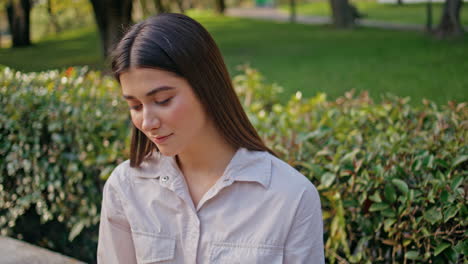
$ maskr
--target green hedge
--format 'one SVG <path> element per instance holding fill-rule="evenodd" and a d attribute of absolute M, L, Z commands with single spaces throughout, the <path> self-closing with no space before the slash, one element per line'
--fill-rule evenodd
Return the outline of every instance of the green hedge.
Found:
<path fill-rule="evenodd" d="M 125 111 L 117 96 L 118 91 L 114 81 L 95 72 L 88 72 L 86 68 L 75 69 L 71 68 L 62 72 L 54 71 L 26 74 L 6 68 L 0 72 L 0 103 L 2 107 L 0 111 L 0 155 L 2 159 L 0 165 L 0 226 L 2 235 L 17 236 L 27 241 L 75 256 L 87 261 L 93 261 L 97 239 L 96 232 L 99 220 L 102 180 L 125 156 L 124 149 L 129 123 Z M 70 242 L 86 228 L 90 228 L 90 233 L 83 232 L 80 246 Z"/>
<path fill-rule="evenodd" d="M 280 104 L 281 87 L 262 83 L 261 74 L 245 66 L 242 74 L 234 78 L 236 89 L 250 118 L 268 144 L 284 159 L 312 180 L 321 193 L 325 227 L 326 255 L 328 262 L 373 263 L 411 262 L 454 263 L 465 260 L 468 251 L 467 224 L 468 111 L 465 103 L 450 102 L 444 107 L 425 100 L 422 107 L 414 108 L 407 104 L 409 99 L 385 95 L 381 103 L 375 105 L 366 93 L 356 96 L 351 91 L 335 101 L 327 101 L 324 93 L 304 100 L 299 92 L 285 104 Z M 25 74 L 6 68 L 0 70 L 0 156 L 0 233 L 15 237 L 62 252 L 88 262 L 95 262 L 101 191 L 104 181 L 116 165 L 128 157 L 127 149 L 130 123 L 124 102 L 120 99 L 119 86 L 110 78 L 83 68 Z"/>

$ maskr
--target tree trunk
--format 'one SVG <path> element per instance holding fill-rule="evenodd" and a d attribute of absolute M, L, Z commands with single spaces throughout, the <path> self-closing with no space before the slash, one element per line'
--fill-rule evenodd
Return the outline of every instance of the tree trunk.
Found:
<path fill-rule="evenodd" d="M 139 2 L 142 12 L 144 18 L 147 18 L 145 17 L 149 16 L 149 10 L 148 5 L 146 1 L 147 0 L 139 0 Z"/>
<path fill-rule="evenodd" d="M 462 0 L 446 0 L 444 6 L 441 20 L 436 30 L 436 35 L 442 38 L 454 36 L 459 36 L 463 34 L 463 28 L 460 21 L 460 13 L 462 5 Z"/>
<path fill-rule="evenodd" d="M 162 13 L 166 12 L 166 10 L 161 0 L 154 0 L 155 8 L 156 6 L 157 13 Z"/>
<path fill-rule="evenodd" d="M 433 18 L 432 11 L 432 0 L 429 0 L 426 4 L 426 31 L 428 32 L 432 32 L 432 20 L 433 22 L 432 16 Z"/>
<path fill-rule="evenodd" d="M 116 44 L 122 37 L 125 29 L 126 29 L 130 26 L 131 22 L 132 5 L 133 1 L 131 0 L 90 0 L 92 4 L 95 16 L 96 23 L 97 23 L 101 40 L 102 50 L 104 56 L 106 59 Z"/>
<path fill-rule="evenodd" d="M 330 2 L 332 13 L 332 17 L 333 23 L 335 27 L 342 28 L 346 28 L 354 26 L 354 17 L 353 12 L 348 1 L 349 0 L 330 0 Z"/>
<path fill-rule="evenodd" d="M 226 7 L 225 2 L 224 0 L 215 0 L 215 5 L 216 3 L 215 8 L 217 13 L 220 14 L 224 14 L 225 10 Z"/>
<path fill-rule="evenodd" d="M 291 23 L 295 23 L 296 21 L 296 1 L 294 0 L 290 0 L 290 21 Z"/>
<path fill-rule="evenodd" d="M 178 0 L 176 1 L 177 3 L 178 8 L 181 13 L 185 13 L 185 9 L 183 4 L 183 0 Z"/>
<path fill-rule="evenodd" d="M 195 5 L 193 0 L 186 0 L 187 4 L 186 5 L 187 9 L 192 9 L 196 6 Z"/>
<path fill-rule="evenodd" d="M 7 4 L 6 8 L 9 25 L 9 29 L 12 37 L 12 46 L 15 47 L 27 46 L 31 45 L 30 32 L 30 13 L 32 5 L 30 0 L 10 0 Z"/>
<path fill-rule="evenodd" d="M 52 8 L 52 0 L 47 0 L 47 10 L 50 20 L 51 23 L 54 29 L 54 33 L 59 33 L 61 30 L 61 28 L 58 22 L 57 17 L 53 11 Z"/>

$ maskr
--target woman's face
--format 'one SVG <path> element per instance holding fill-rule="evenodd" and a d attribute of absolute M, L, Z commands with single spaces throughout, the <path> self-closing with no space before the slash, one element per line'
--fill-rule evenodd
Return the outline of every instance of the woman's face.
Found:
<path fill-rule="evenodd" d="M 192 88 L 186 80 L 173 73 L 159 69 L 149 68 L 131 68 L 130 70 L 120 74 L 120 79 L 123 96 L 126 100 L 130 108 L 131 117 L 133 124 L 147 136 L 152 141 L 156 144 L 161 154 L 168 156 L 176 155 L 182 152 L 201 136 L 203 132 L 208 126 L 208 118 L 202 106 L 194 93 Z"/>

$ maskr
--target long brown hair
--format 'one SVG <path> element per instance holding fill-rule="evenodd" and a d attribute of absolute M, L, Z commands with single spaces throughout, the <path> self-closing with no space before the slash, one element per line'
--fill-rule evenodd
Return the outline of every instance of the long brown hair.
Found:
<path fill-rule="evenodd" d="M 213 120 L 215 125 L 228 143 L 237 148 L 242 147 L 250 150 L 267 151 L 274 155 L 276 154 L 265 145 L 246 115 L 233 88 L 232 82 L 219 49 L 208 31 L 198 22 L 183 14 L 165 13 L 149 18 L 131 27 L 120 41 L 111 55 L 112 63 L 112 69 L 117 80 L 122 72 L 127 71 L 130 67 L 149 68 L 157 68 L 172 72 L 184 78 L 188 81 L 207 113 Z M 154 150 L 158 150 L 156 145 L 147 138 L 145 134 L 133 125 L 130 155 L 130 167 L 138 167 L 144 159 Z"/>

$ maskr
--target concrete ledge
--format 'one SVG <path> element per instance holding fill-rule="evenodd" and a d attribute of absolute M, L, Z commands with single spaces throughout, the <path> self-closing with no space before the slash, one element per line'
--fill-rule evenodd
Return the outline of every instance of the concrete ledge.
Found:
<path fill-rule="evenodd" d="M 37 246 L 32 245 L 27 243 L 10 237 L 0 236 L 0 264 L 61 264 L 65 263 L 74 264 L 85 264 L 79 261 Z"/>

